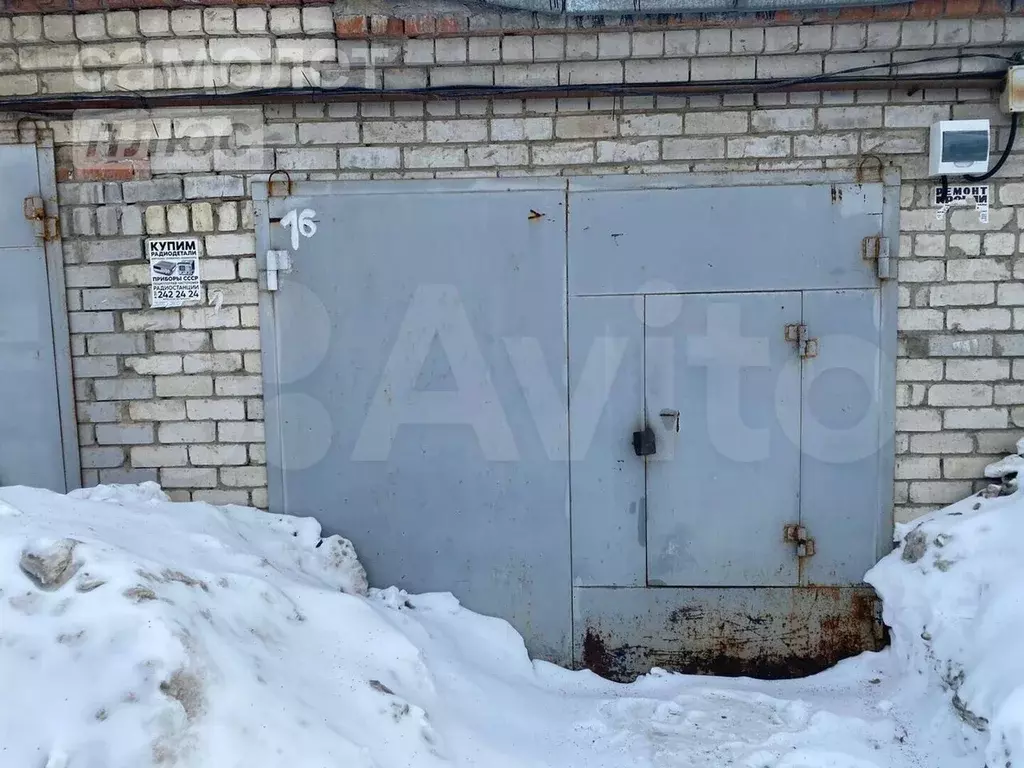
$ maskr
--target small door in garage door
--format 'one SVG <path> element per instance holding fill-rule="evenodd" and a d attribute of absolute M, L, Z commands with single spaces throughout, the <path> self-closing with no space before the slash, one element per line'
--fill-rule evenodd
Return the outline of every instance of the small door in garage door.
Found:
<path fill-rule="evenodd" d="M 797 560 L 781 536 L 784 526 L 800 520 L 800 361 L 795 345 L 786 341 L 784 327 L 801 322 L 800 292 L 645 296 L 645 374 L 647 421 L 656 437 L 656 453 L 647 458 L 647 533 L 648 581 L 650 585 L 721 586 L 790 586 L 798 584 Z"/>
<path fill-rule="evenodd" d="M 78 453 L 71 402 L 68 337 L 59 242 L 52 239 L 55 229 L 46 220 L 56 214 L 52 160 L 36 145 L 0 146 L 0 176 L 5 180 L 0 199 L 0 319 L 0 485 L 30 485 L 64 492 L 79 485 Z"/>

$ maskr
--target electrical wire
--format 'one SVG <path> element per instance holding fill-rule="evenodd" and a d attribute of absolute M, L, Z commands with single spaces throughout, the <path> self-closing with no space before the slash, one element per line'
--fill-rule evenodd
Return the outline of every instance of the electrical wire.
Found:
<path fill-rule="evenodd" d="M 964 178 L 969 181 L 974 182 L 986 181 L 993 176 L 1001 169 L 1008 159 L 1014 145 L 1017 133 L 1018 125 L 1018 113 L 1014 112 L 1012 115 L 1009 134 L 1003 151 L 997 162 L 990 170 L 983 174 L 977 175 L 965 175 Z"/>
<path fill-rule="evenodd" d="M 847 75 L 879 69 L 889 68 L 890 72 L 901 67 L 910 66 L 927 63 L 935 63 L 947 61 L 962 61 L 968 59 L 982 59 L 998 61 L 1005 64 L 1011 64 L 1017 61 L 1019 57 L 985 53 L 965 53 L 953 55 L 931 56 L 911 61 L 857 66 L 843 69 L 835 72 L 792 79 L 777 83 L 775 87 L 788 87 L 797 85 L 813 83 L 830 76 L 841 75 Z"/>
<path fill-rule="evenodd" d="M 557 94 L 570 90 L 581 95 L 625 95 L 663 92 L 673 87 L 690 87 L 706 85 L 708 92 L 733 92 L 758 93 L 806 85 L 842 86 L 844 76 L 881 69 L 887 69 L 890 75 L 863 78 L 868 87 L 876 78 L 881 88 L 900 68 L 929 63 L 975 59 L 995 60 L 1007 64 L 1017 61 L 1019 57 L 985 53 L 961 53 L 954 55 L 932 56 L 906 61 L 857 66 L 811 76 L 784 80 L 750 80 L 694 82 L 688 81 L 624 84 L 570 84 L 539 86 L 505 86 L 483 85 L 429 86 L 405 89 L 366 88 L 362 87 L 308 88 L 274 87 L 232 91 L 220 91 L 209 95 L 211 103 L 239 103 L 246 100 L 272 99 L 277 96 L 287 96 L 296 99 L 307 97 L 312 101 L 325 96 L 374 96 L 378 98 L 450 98 L 513 97 L 526 93 L 542 96 L 546 93 Z M 117 99 L 108 93 L 84 93 L 80 94 L 34 96 L 0 99 L 0 110 L 29 112 L 43 104 L 63 108 L 88 108 L 90 104 L 105 104 Z M 140 107 L 146 108 L 149 100 L 197 97 L 196 91 L 153 91 L 145 93 L 130 91 L 127 99 L 137 101 Z M 1004 74 L 984 71 L 975 73 L 952 72 L 913 76 L 915 80 L 926 83 L 931 80 L 944 82 Z"/>

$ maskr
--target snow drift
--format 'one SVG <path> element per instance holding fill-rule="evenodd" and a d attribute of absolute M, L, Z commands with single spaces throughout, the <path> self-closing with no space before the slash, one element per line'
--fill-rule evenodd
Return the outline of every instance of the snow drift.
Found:
<path fill-rule="evenodd" d="M 0 491 L 1 678 L 6 699 L 0 726 L 3 766 L 60 768 L 72 757 L 73 768 L 190 764 L 187 756 L 201 749 L 210 765 L 265 764 L 269 756 L 291 754 L 302 765 L 371 765 L 355 738 L 367 722 L 351 723 L 351 739 L 342 720 L 326 722 L 319 707 L 365 709 L 383 720 L 391 718 L 380 692 L 350 685 L 349 659 L 366 657 L 348 652 L 349 637 L 340 632 L 333 648 L 306 647 L 303 624 L 325 620 L 331 604 L 320 595 L 366 592 L 365 575 L 347 540 L 321 537 L 316 521 L 260 514 L 245 508 L 216 508 L 202 504 L 170 504 L 155 484 L 76 492 L 67 497 L 25 488 Z M 299 653 L 324 656 L 323 675 L 338 678 L 330 701 L 315 697 L 326 686 L 301 679 L 303 668 L 291 662 Z M 388 635 L 360 600 L 337 594 L 352 622 L 362 621 L 364 633 Z M 432 749 L 426 738 L 403 742 L 410 760 Z M 413 648 L 383 648 L 384 653 L 416 666 Z M 283 691 L 299 688 L 308 696 L 281 696 Z M 410 711 L 406 728 L 421 728 Z"/>
<path fill-rule="evenodd" d="M 965 727 L 966 742 L 976 744 L 989 767 L 1008 768 L 1024 764 L 1024 584 L 1024 494 L 1018 489 L 1017 472 L 1024 468 L 1024 458 L 1016 454 L 986 468 L 986 476 L 996 481 L 981 493 L 899 528 L 900 548 L 878 564 L 866 577 L 883 598 L 885 623 L 892 629 L 893 651 L 907 675 L 925 689 L 939 690 Z M 1024 453 L 1024 439 L 1017 444 L 1018 453 Z"/>
<path fill-rule="evenodd" d="M 507 623 L 465 611 L 451 595 L 408 595 L 396 589 L 370 590 L 349 542 L 322 534 L 316 521 L 201 503 L 173 503 L 154 485 L 100 487 L 63 496 L 29 488 L 0 488 L 0 768 L 671 768 L 921 768 L 977 768 L 980 760 L 952 729 L 930 730 L 890 654 L 866 654 L 812 679 L 784 681 L 684 677 L 657 670 L 628 686 L 529 660 L 521 638 Z M 1012 497 L 967 503 L 962 514 L 939 517 L 920 530 L 927 543 L 915 563 L 898 553 L 872 574 L 888 597 L 901 658 L 925 679 L 939 678 L 1007 749 L 1018 749 L 1021 668 L 1011 645 L 1022 614 L 1012 588 L 1021 581 L 1019 520 Z"/>

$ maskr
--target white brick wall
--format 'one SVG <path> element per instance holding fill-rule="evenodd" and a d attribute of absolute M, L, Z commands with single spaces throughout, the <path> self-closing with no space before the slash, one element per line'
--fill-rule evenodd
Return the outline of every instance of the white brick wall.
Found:
<path fill-rule="evenodd" d="M 202 498 L 223 502 L 266 504 L 262 407 L 250 408 L 254 421 L 247 421 L 247 399 L 260 400 L 262 389 L 258 356 L 246 361 L 245 350 L 258 350 L 257 303 L 251 209 L 243 177 L 235 175 L 176 175 L 144 181 L 66 183 L 58 186 L 65 220 L 64 238 L 69 303 L 82 309 L 71 313 L 73 359 L 79 405 L 86 483 L 120 480 L 158 479 L 177 499 Z M 147 234 L 180 233 L 199 236 L 205 246 L 201 266 L 207 297 L 215 306 L 186 307 L 180 310 L 148 309 L 148 270 L 142 258 L 141 221 Z M 247 465 L 248 474 L 219 477 L 220 467 Z"/>
<path fill-rule="evenodd" d="M 930 206 L 932 183 L 926 180 L 927 127 L 938 118 L 983 116 L 992 118 L 1002 142 L 1007 124 L 987 91 L 922 90 L 907 92 L 811 92 L 678 96 L 465 99 L 453 101 L 268 105 L 244 133 L 212 115 L 152 114 L 147 120 L 181 136 L 200 130 L 219 138 L 203 152 L 151 154 L 152 179 L 64 183 L 59 186 L 85 482 L 156 477 L 178 497 L 266 505 L 266 478 L 253 223 L 247 184 L 280 167 L 297 179 L 374 179 L 627 173 L 853 169 L 868 152 L 902 171 L 896 497 L 898 517 L 907 518 L 970 492 L 987 460 L 1010 449 L 1024 424 L 1024 296 L 1020 230 L 1024 215 L 1024 155 L 1015 154 L 994 181 L 990 222 L 983 226 L 973 210 L 957 209 L 940 221 Z M 137 61 L 132 76 L 178 85 L 152 63 L 172 55 L 203 61 L 194 85 L 231 74 L 221 60 L 237 50 L 267 62 L 276 50 L 290 65 L 261 70 L 261 85 L 344 81 L 349 61 L 360 66 L 356 83 L 540 85 L 812 76 L 841 67 L 909 60 L 982 45 L 1012 52 L 1024 39 L 1024 25 L 991 20 L 974 30 L 969 19 L 734 29 L 565 31 L 531 35 L 480 34 L 432 39 L 334 41 L 329 9 L 215 8 L 37 17 L 14 17 L 19 29 L 18 70 L 0 74 L 0 92 L 35 93 L 58 66 L 89 56 L 111 88 L 104 61 Z M 142 236 L 168 233 L 195 234 L 204 242 L 203 275 L 209 304 L 181 310 L 148 310 Z M 60 154 L 71 149 L 67 125 L 51 121 Z M 48 89 L 80 89 L 81 80 L 46 81 Z M 0 121 L 0 139 L 15 141 L 15 123 Z M 917 65 L 931 72 L 956 71 L 955 63 Z"/>

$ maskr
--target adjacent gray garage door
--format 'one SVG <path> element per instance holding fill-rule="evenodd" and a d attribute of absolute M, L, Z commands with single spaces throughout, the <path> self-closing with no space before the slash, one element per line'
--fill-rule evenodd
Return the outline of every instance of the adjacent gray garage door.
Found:
<path fill-rule="evenodd" d="M 78 456 L 71 392 L 70 360 L 62 261 L 53 221 L 56 211 L 52 157 L 47 149 L 30 145 L 0 146 L 0 176 L 5 184 L 0 199 L 0 265 L 3 277 L 0 281 L 0 485 L 31 485 L 63 492 L 80 484 Z"/>
<path fill-rule="evenodd" d="M 258 202 L 267 291 L 263 302 L 272 505 L 277 511 L 318 516 L 328 528 L 353 538 L 375 583 L 453 592 L 470 608 L 508 618 L 538 656 L 624 677 L 655 665 L 726 671 L 801 672 L 877 643 L 872 597 L 860 578 L 887 545 L 891 524 L 894 285 L 878 276 L 886 229 L 895 226 L 895 186 L 785 177 L 748 177 L 452 182 L 309 183 Z"/>

